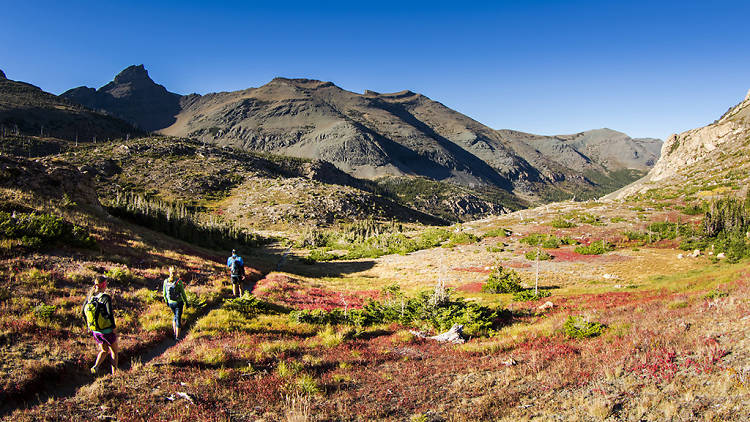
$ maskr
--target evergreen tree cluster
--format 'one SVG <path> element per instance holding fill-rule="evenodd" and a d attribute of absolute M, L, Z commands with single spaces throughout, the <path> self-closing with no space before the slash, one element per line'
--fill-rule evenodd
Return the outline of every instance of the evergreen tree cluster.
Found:
<path fill-rule="evenodd" d="M 227 221 L 222 217 L 193 210 L 179 202 L 168 201 L 129 191 L 119 191 L 106 205 L 108 212 L 113 215 L 191 243 L 205 247 L 221 249 L 230 249 L 238 247 L 255 247 L 269 242 L 270 240 Z"/>

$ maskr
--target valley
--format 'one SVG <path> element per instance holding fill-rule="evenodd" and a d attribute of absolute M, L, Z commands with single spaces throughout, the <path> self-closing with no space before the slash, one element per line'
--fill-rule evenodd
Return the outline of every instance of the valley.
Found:
<path fill-rule="evenodd" d="M 0 138 L 0 357 L 0 415 L 7 420 L 413 420 L 739 420 L 750 411 L 750 304 L 748 300 L 750 205 L 747 195 L 747 98 L 710 126 L 672 136 L 658 154 L 659 141 L 603 129 L 553 137 L 490 129 L 415 92 L 354 94 L 327 82 L 278 78 L 263 87 L 236 92 L 178 97 L 154 85 L 143 67 L 130 68 L 101 90 L 76 89 L 61 98 L 30 87 L 0 97 L 0 116 L 7 127 L 22 115 L 29 124 Z M 102 273 L 110 279 L 121 352 L 118 372 L 90 374 L 96 349 L 79 311 L 94 278 Z M 103 98 L 137 98 L 144 86 L 167 99 L 174 122 L 157 118 L 160 133 L 139 119 L 137 106 L 114 109 Z M 160 291 L 170 266 L 176 267 L 186 285 L 185 331 L 179 339 L 172 339 L 171 313 Z M 233 299 L 225 259 L 235 247 L 246 260 L 248 295 Z M 82 117 L 115 132 L 89 139 L 74 136 Z M 28 97 L 44 99 L 38 114 L 27 112 Z M 67 100 L 96 97 L 99 105 L 73 106 Z M 454 342 L 441 342 L 431 337 L 460 330 Z M 43 132 L 54 115 L 61 132 Z M 314 114 L 315 126 L 301 118 Z M 233 124 L 216 125 L 231 116 Z"/>

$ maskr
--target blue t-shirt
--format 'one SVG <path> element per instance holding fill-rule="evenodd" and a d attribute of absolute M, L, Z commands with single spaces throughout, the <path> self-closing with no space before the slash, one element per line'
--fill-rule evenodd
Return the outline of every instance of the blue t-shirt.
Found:
<path fill-rule="evenodd" d="M 230 256 L 227 261 L 227 268 L 231 268 L 232 262 L 236 259 L 240 264 L 240 265 L 244 266 L 244 263 L 242 257 L 237 255 L 232 255 L 234 256 Z"/>

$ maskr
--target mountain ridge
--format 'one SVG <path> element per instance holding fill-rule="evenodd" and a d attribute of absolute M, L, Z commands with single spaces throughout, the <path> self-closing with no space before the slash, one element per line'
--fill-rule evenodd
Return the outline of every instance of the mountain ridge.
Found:
<path fill-rule="evenodd" d="M 111 82 L 99 89 L 78 87 L 61 95 L 66 98 L 135 122 L 142 127 L 170 136 L 190 137 L 219 145 L 328 161 L 355 177 L 371 179 L 386 176 L 419 176 L 471 186 L 492 185 L 533 201 L 549 197 L 570 197 L 581 191 L 583 196 L 592 196 L 641 177 L 657 158 L 654 150 L 619 132 L 610 131 L 622 153 L 609 155 L 607 140 L 586 135 L 592 131 L 571 135 L 543 136 L 508 130 L 495 130 L 428 97 L 409 90 L 387 93 L 366 90 L 361 94 L 345 90 L 332 82 L 312 79 L 277 77 L 264 85 L 237 91 L 179 96 L 152 81 L 144 66 L 129 66 Z M 147 112 L 140 105 L 152 92 L 156 102 L 167 106 Z M 125 115 L 124 110 L 137 110 L 153 117 L 149 123 L 133 114 Z M 586 139 L 575 141 L 577 134 Z"/>

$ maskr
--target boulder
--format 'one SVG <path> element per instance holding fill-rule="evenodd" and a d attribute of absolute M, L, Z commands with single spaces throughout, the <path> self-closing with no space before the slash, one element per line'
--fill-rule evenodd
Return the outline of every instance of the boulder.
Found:
<path fill-rule="evenodd" d="M 538 312 L 539 311 L 543 311 L 548 309 L 552 309 L 554 306 L 554 304 L 550 301 L 548 301 L 543 304 L 537 307 Z"/>

